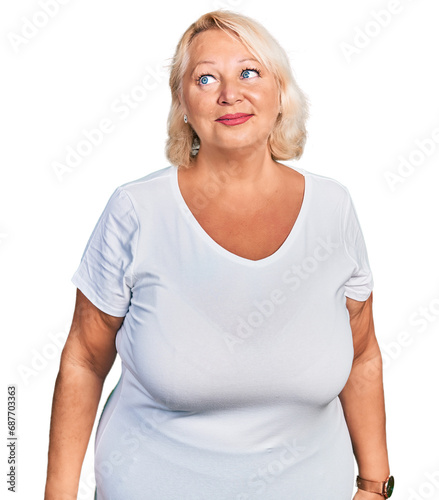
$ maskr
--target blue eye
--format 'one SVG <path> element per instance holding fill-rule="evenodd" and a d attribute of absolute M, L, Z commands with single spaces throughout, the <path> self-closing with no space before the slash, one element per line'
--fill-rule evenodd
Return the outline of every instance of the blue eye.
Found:
<path fill-rule="evenodd" d="M 256 70 L 251 69 L 247 69 L 242 72 L 242 77 L 246 79 L 248 79 L 252 77 L 252 73 L 253 73 L 253 77 L 255 76 L 259 76 L 259 72 Z"/>
<path fill-rule="evenodd" d="M 209 83 L 209 78 L 213 78 L 213 76 L 209 75 L 202 75 L 198 80 L 199 84 L 201 85 L 205 85 Z"/>

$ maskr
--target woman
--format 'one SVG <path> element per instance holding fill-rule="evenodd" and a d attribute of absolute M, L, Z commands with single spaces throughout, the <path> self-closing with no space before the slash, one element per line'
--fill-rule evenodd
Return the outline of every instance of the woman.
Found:
<path fill-rule="evenodd" d="M 392 487 L 387 456 L 381 358 L 374 332 L 372 309 L 373 281 L 362 232 L 348 190 L 335 180 L 285 165 L 279 161 L 301 156 L 306 136 L 307 101 L 293 79 L 285 53 L 262 26 L 242 15 L 219 11 L 204 15 L 183 34 L 174 57 L 170 79 L 173 102 L 169 118 L 168 157 L 172 165 L 116 188 L 93 232 L 72 282 L 78 287 L 73 323 L 63 352 L 55 390 L 50 440 L 46 500 L 76 498 L 82 461 L 88 443 L 104 381 L 118 351 L 122 361 L 122 374 L 101 415 L 95 443 L 96 496 L 97 500 L 154 499 L 318 499 L 347 500 L 352 497 L 355 454 L 360 474 L 355 500 L 390 496 Z"/>

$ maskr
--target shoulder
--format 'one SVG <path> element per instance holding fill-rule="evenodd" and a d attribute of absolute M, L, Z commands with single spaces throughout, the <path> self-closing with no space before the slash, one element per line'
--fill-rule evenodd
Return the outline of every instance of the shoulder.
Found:
<path fill-rule="evenodd" d="M 152 172 L 140 178 L 130 181 L 118 186 L 117 190 L 126 192 L 128 194 L 134 195 L 139 192 L 145 192 L 145 191 L 158 189 L 160 185 L 164 185 L 169 182 L 172 170 L 177 167 L 168 166 L 161 169 Z"/>
<path fill-rule="evenodd" d="M 348 188 L 337 179 L 312 172 L 306 169 L 297 167 L 296 166 L 292 167 L 286 161 L 284 164 L 304 175 L 305 179 L 305 188 L 313 199 L 313 203 L 326 207 L 328 207 L 328 204 L 346 206 L 346 204 L 350 198 L 350 194 Z"/>
<path fill-rule="evenodd" d="M 173 171 L 176 167 L 172 166 L 168 166 L 152 172 L 142 177 L 125 183 L 118 186 L 115 190 L 112 197 L 118 199 L 123 198 L 132 205 L 135 209 L 141 207 L 156 205 L 162 200 L 168 200 L 171 184 L 171 178 Z"/>
<path fill-rule="evenodd" d="M 139 214 L 145 212 L 144 208 L 160 208 L 159 200 L 163 200 L 162 206 L 169 200 L 169 195 L 170 177 L 172 173 L 173 165 L 150 173 L 138 179 L 127 182 L 116 187 L 107 201 L 105 208 L 101 215 L 101 221 L 111 218 L 115 220 L 124 221 L 123 224 L 128 224 L 131 220 L 138 225 Z M 150 209 L 146 212 L 152 213 Z"/>
<path fill-rule="evenodd" d="M 340 198 L 345 198 L 349 196 L 349 191 L 347 187 L 338 180 L 334 178 L 326 176 L 312 172 L 307 171 L 307 176 L 311 179 L 314 189 L 318 189 L 321 194 L 326 193 L 334 196 Z"/>

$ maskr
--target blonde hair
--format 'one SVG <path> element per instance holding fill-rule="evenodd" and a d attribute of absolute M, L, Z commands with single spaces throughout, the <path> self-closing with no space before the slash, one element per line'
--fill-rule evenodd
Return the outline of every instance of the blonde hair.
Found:
<path fill-rule="evenodd" d="M 297 159 L 301 157 L 307 136 L 305 125 L 308 115 L 308 100 L 295 81 L 286 53 L 273 36 L 258 22 L 244 15 L 222 10 L 218 10 L 203 15 L 188 28 L 179 41 L 172 62 L 169 82 L 172 96 L 172 103 L 168 118 L 168 137 L 166 145 L 166 155 L 171 164 L 187 168 L 191 166 L 200 146 L 199 138 L 191 126 L 184 122 L 179 96 L 182 86 L 182 80 L 189 61 L 188 49 L 195 36 L 200 33 L 212 29 L 220 29 L 236 37 L 275 77 L 280 93 L 281 112 L 269 137 L 268 143 L 273 160 L 282 160 Z"/>

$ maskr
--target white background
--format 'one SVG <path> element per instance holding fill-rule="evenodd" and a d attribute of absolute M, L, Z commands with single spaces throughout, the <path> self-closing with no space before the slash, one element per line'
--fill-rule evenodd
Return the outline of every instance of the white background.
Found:
<path fill-rule="evenodd" d="M 43 5 L 56 0 L 24 0 L 1 3 L 1 145 L 0 216 L 1 329 L 6 348 L 2 349 L 2 403 L 6 409 L 7 384 L 17 385 L 18 435 L 18 493 L 6 493 L 6 421 L 3 409 L 1 498 L 30 499 L 43 498 L 52 394 L 62 346 L 69 328 L 74 307 L 75 289 L 70 279 L 76 269 L 89 236 L 111 193 L 117 186 L 169 165 L 164 155 L 167 116 L 170 103 L 166 69 L 181 34 L 201 14 L 222 7 L 242 12 L 264 23 L 288 52 L 296 79 L 311 101 L 308 143 L 297 166 L 338 180 L 349 188 L 360 219 L 375 280 L 374 299 L 375 328 L 384 357 L 388 439 L 391 469 L 396 479 L 395 499 L 439 498 L 438 416 L 439 345 L 438 222 L 439 75 L 437 61 L 439 40 L 437 0 L 350 1 L 346 0 L 283 1 L 279 0 L 167 1 L 150 3 L 142 0 L 104 1 L 67 0 L 45 20 Z M 103 119 L 110 120 L 114 129 L 71 171 L 56 175 L 53 162 L 65 163 L 67 147 L 76 148 L 87 130 L 95 129 Z M 78 499 L 93 498 L 93 432 L 83 469 Z M 124 115 L 115 109 L 123 95 L 135 93 L 138 106 Z M 119 378 L 121 364 L 117 361 L 108 377 L 100 407 Z M 134 90 L 148 74 L 149 89 L 141 96 Z M 393 190 L 386 177 L 389 172 L 401 176 Z M 436 142 L 429 141 L 436 130 Z M 427 155 L 419 151 L 429 146 Z"/>

